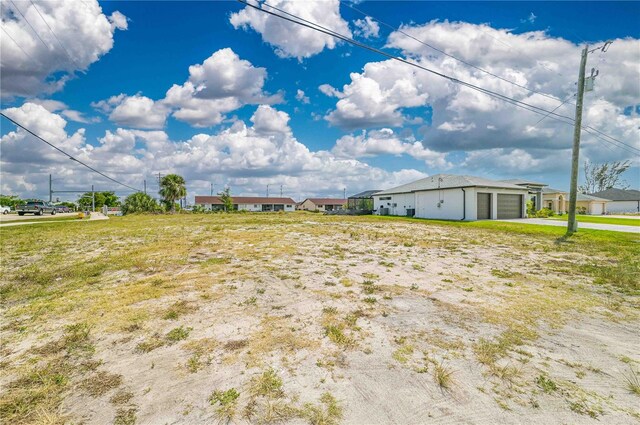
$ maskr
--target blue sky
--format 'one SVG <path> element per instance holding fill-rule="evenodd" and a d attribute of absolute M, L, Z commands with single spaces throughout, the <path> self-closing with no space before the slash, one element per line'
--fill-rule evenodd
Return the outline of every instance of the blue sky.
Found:
<path fill-rule="evenodd" d="M 289 195 L 297 198 L 312 194 L 339 195 L 344 185 L 350 193 L 373 186 L 384 188 L 413 177 L 440 172 L 480 175 L 497 178 L 524 177 L 543 181 L 555 187 L 567 188 L 571 127 L 545 119 L 545 132 L 518 140 L 518 135 L 541 117 L 504 104 L 490 114 L 479 114 L 485 106 L 455 110 L 455 105 L 468 100 L 459 93 L 437 93 L 447 81 L 408 76 L 410 88 L 389 87 L 384 73 L 362 71 L 366 64 L 384 63 L 385 58 L 344 43 L 299 55 L 294 24 L 288 38 L 258 28 L 255 17 L 246 18 L 243 25 L 233 25 L 231 17 L 245 8 L 238 2 L 101 1 L 97 10 L 111 24 L 111 49 L 101 48 L 57 90 L 44 86 L 70 70 L 62 53 L 54 58 L 40 86 L 11 90 L 11 82 L 3 79 L 3 110 L 23 108 L 28 101 L 42 104 L 52 115 L 74 110 L 84 118 L 74 121 L 67 112 L 61 143 L 68 143 L 97 165 L 104 164 L 109 174 L 135 185 L 156 172 L 180 172 L 190 180 L 190 195 L 204 192 L 211 180 L 219 187 L 229 183 L 240 194 L 261 194 L 266 183 L 289 186 Z M 585 120 L 593 118 L 594 127 L 638 149 L 637 112 L 622 124 L 616 119 L 640 103 L 632 71 L 639 66 L 640 2 L 360 2 L 356 7 L 396 28 L 402 25 L 413 34 L 465 60 L 554 97 L 564 98 L 577 72 L 581 44 L 618 38 L 608 53 L 594 52 L 588 65 L 601 69 L 595 92 L 589 93 Z M 135 117 L 115 119 L 112 113 L 122 99 L 96 106 L 114 96 L 144 96 L 158 108 L 166 106 L 167 91 L 174 85 L 183 86 L 190 77 L 189 67 L 203 62 L 222 49 L 229 49 L 252 68 L 264 68 L 265 80 L 251 96 L 276 96 L 269 101 L 255 101 L 239 96 L 236 107 L 225 109 L 220 120 L 210 119 L 204 124 L 177 118 L 174 112 L 185 105 L 171 104 L 161 125 L 138 125 Z M 344 25 L 360 41 L 404 57 L 410 56 L 422 63 L 493 88 L 533 103 L 528 93 L 498 85 L 489 77 L 460 64 L 451 64 L 438 52 L 424 53 L 423 46 L 407 44 L 408 39 L 381 24 L 375 36 L 358 35 L 356 21 L 365 17 L 338 2 L 320 2 L 316 9 L 326 8 L 337 15 L 326 19 L 325 26 Z M 9 140 L 7 135 L 16 129 L 2 120 L 3 150 L 10 153 L 3 158 L 2 191 L 44 193 L 42 182 L 15 175 L 10 161 L 26 161 L 19 154 L 33 140 Z M 235 145 L 225 146 L 226 141 L 204 142 L 202 149 L 211 149 L 217 167 L 192 172 L 189 161 L 199 161 L 192 144 L 182 145 L 198 134 L 225 140 L 224 132 L 241 122 L 251 133 Z M 640 179 L 636 151 L 620 149 L 620 144 L 595 139 L 587 142 L 584 158 L 597 162 L 628 159 L 636 162 L 624 179 L 636 188 Z M 108 165 L 87 146 L 108 147 L 98 140 L 120 129 L 136 132 L 133 148 L 114 147 L 110 159 L 129 154 Z M 353 76 L 382 87 L 381 109 L 388 103 L 389 111 L 369 111 L 363 120 L 349 118 L 350 108 L 365 109 L 371 92 L 356 83 Z M 64 167 L 68 185 L 103 181 L 58 161 L 34 164 L 43 176 Z M 280 152 L 265 164 L 230 160 L 239 145 L 237 159 L 268 138 Z M 262 103 L 266 119 L 278 112 L 286 113 L 277 130 L 261 131 L 252 119 Z M 33 34 L 13 13 L 16 27 L 6 27 L 26 49 Z M 334 163 L 324 171 L 321 166 L 291 167 L 278 161 L 289 161 L 286 150 L 294 149 L 300 161 Z M 163 132 L 176 151 L 154 147 L 140 133 Z M 55 5 L 39 2 L 45 15 L 55 21 Z M 464 33 L 470 44 L 464 47 L 449 36 Z M 340 93 L 330 97 L 318 88 L 328 84 Z M 65 141 L 81 129 L 83 144 Z M 423 72 L 394 65 L 390 73 Z M 188 149 L 190 154 L 172 164 L 171 155 L 178 157 Z M 341 179 L 351 161 L 355 173 Z M 557 111 L 573 117 L 572 107 L 563 107 Z M 625 70 L 618 66 L 619 57 L 630 62 Z M 544 61 L 537 70 L 531 72 L 531 62 Z M 26 13 L 30 2 L 15 2 Z M 607 79 L 625 82 L 613 89 Z M 49 100 L 61 102 L 66 107 L 56 109 Z M 3 8 L 3 25 L 12 11 Z M 538 104 L 551 110 L 560 103 Z M 618 108 L 610 118 L 603 115 L 613 107 Z M 337 141 L 350 136 L 339 151 Z M 229 156 L 224 158 L 216 157 L 216 149 Z M 61 22 L 56 32 L 65 30 L 65 22 Z M 18 39 L 19 30 L 24 29 L 24 39 Z M 332 152 L 330 159 L 318 152 Z M 131 162 L 131 169 L 117 165 Z"/>

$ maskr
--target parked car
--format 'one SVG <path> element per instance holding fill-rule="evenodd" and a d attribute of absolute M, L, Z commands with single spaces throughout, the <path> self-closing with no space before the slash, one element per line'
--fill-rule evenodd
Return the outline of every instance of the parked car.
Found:
<path fill-rule="evenodd" d="M 16 208 L 18 215 L 23 216 L 24 214 L 31 213 L 35 215 L 42 215 L 46 213 L 53 215 L 57 212 L 55 207 L 51 203 L 42 201 L 30 201 L 25 204 L 20 205 Z"/>
<path fill-rule="evenodd" d="M 57 205 L 59 206 L 55 206 L 57 212 L 60 213 L 67 213 L 71 212 L 70 208 L 66 206 L 62 205 Z"/>
<path fill-rule="evenodd" d="M 11 210 L 11 208 L 7 206 L 0 206 L 0 213 L 4 214 L 8 214 Z"/>

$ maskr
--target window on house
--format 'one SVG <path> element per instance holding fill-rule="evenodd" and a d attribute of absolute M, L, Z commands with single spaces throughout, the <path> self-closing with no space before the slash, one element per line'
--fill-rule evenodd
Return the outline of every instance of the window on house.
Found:
<path fill-rule="evenodd" d="M 393 198 L 389 196 L 387 197 L 380 197 L 380 200 L 390 200 Z"/>

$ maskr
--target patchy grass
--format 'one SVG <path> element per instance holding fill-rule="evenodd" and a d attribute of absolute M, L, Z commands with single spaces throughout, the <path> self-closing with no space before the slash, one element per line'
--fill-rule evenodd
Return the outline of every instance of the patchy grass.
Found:
<path fill-rule="evenodd" d="M 559 379 L 555 369 L 585 360 L 566 354 L 566 365 L 550 359 L 537 337 L 555 338 L 569 322 L 597 321 L 602 330 L 636 329 L 640 307 L 640 246 L 636 235 L 583 229 L 571 238 L 563 238 L 564 228 L 493 222 L 462 223 L 387 217 L 342 217 L 303 214 L 237 214 L 133 216 L 98 222 L 3 228 L 0 244 L 0 287 L 3 347 L 0 369 L 7 377 L 0 396 L 0 413 L 3 423 L 78 423 L 81 418 L 63 416 L 63 400 L 88 423 L 109 416 L 115 423 L 160 423 L 163 409 L 151 395 L 160 388 L 204 388 L 210 378 L 209 366 L 222 364 L 235 372 L 215 383 L 222 389 L 210 398 L 217 420 L 256 423 L 303 421 L 311 423 L 340 423 L 343 409 L 358 420 L 359 407 L 339 404 L 347 376 L 376 371 L 372 379 L 379 385 L 395 385 L 388 375 L 401 366 L 407 374 L 407 385 L 414 387 L 426 372 L 443 389 L 456 386 L 448 363 L 466 371 L 480 369 L 478 381 L 469 385 L 469 401 L 478 387 L 496 400 L 495 410 L 487 409 L 488 420 L 514 420 L 515 413 L 548 413 L 545 398 L 558 398 L 565 410 L 615 420 L 635 412 L 627 399 L 586 391 Z M 615 369 L 596 372 L 586 367 L 569 366 L 584 385 L 594 372 L 608 386 L 629 387 L 627 397 L 637 401 L 636 394 Z M 210 394 L 175 395 L 184 401 L 185 421 L 197 422 L 195 406 Z M 588 346 L 594 353 L 606 351 L 635 369 L 637 362 L 612 346 Z M 137 383 L 142 373 L 148 381 L 142 394 L 135 391 L 137 407 L 122 381 Z M 74 401 L 92 393 L 112 403 L 98 403 L 92 411 Z M 126 370 L 119 384 L 105 370 Z M 317 393 L 334 392 L 318 401 L 298 386 Z M 298 391 L 286 394 L 288 380 L 296 379 Z M 389 388 L 390 399 L 403 392 Z M 399 335 L 408 339 L 388 345 Z M 82 241 L 82 250 L 69 241 Z M 444 359 L 439 365 L 429 358 Z M 392 412 L 389 421 L 399 421 Z"/>
<path fill-rule="evenodd" d="M 80 383 L 80 387 L 88 394 L 93 397 L 99 397 L 114 389 L 119 387 L 122 383 L 122 376 L 103 371 L 99 371 L 85 379 Z"/>
<path fill-rule="evenodd" d="M 631 366 L 628 371 L 624 375 L 624 379 L 626 383 L 627 389 L 632 393 L 640 397 L 640 375 Z"/>
<path fill-rule="evenodd" d="M 225 391 L 217 390 L 213 391 L 209 398 L 209 401 L 211 405 L 216 407 L 215 411 L 219 420 L 227 423 L 233 419 L 237 415 L 238 399 L 241 395 L 235 388 L 231 388 Z"/>

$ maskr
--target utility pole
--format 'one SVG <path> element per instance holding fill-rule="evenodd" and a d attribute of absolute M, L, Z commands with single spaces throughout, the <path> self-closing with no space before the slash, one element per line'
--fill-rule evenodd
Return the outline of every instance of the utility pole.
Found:
<path fill-rule="evenodd" d="M 283 185 L 280 185 L 280 196 L 282 199 L 283 195 Z"/>
<path fill-rule="evenodd" d="M 95 197 L 94 186 L 93 184 L 91 188 L 92 194 L 92 212 L 95 212 Z"/>
<path fill-rule="evenodd" d="M 144 192 L 145 196 L 147 194 L 146 179 L 143 181 L 144 187 Z"/>
<path fill-rule="evenodd" d="M 269 195 L 269 184 L 267 184 L 266 196 L 268 199 Z"/>
<path fill-rule="evenodd" d="M 52 176 L 53 175 L 49 174 L 49 201 L 51 204 L 52 200 Z"/>
<path fill-rule="evenodd" d="M 567 235 L 570 235 L 577 231 L 576 211 L 577 189 L 577 185 L 579 165 L 579 156 L 581 129 L 582 114 L 584 93 L 585 71 L 588 52 L 588 45 L 586 45 L 582 52 L 579 74 L 578 85 L 578 89 L 576 103 L 575 122 L 573 142 L 571 176 L 569 202 L 568 220 Z"/>
<path fill-rule="evenodd" d="M 214 185 L 212 182 L 210 185 L 210 196 L 213 196 Z"/>
<path fill-rule="evenodd" d="M 343 199 L 346 199 L 346 188 L 344 188 L 343 191 Z"/>

